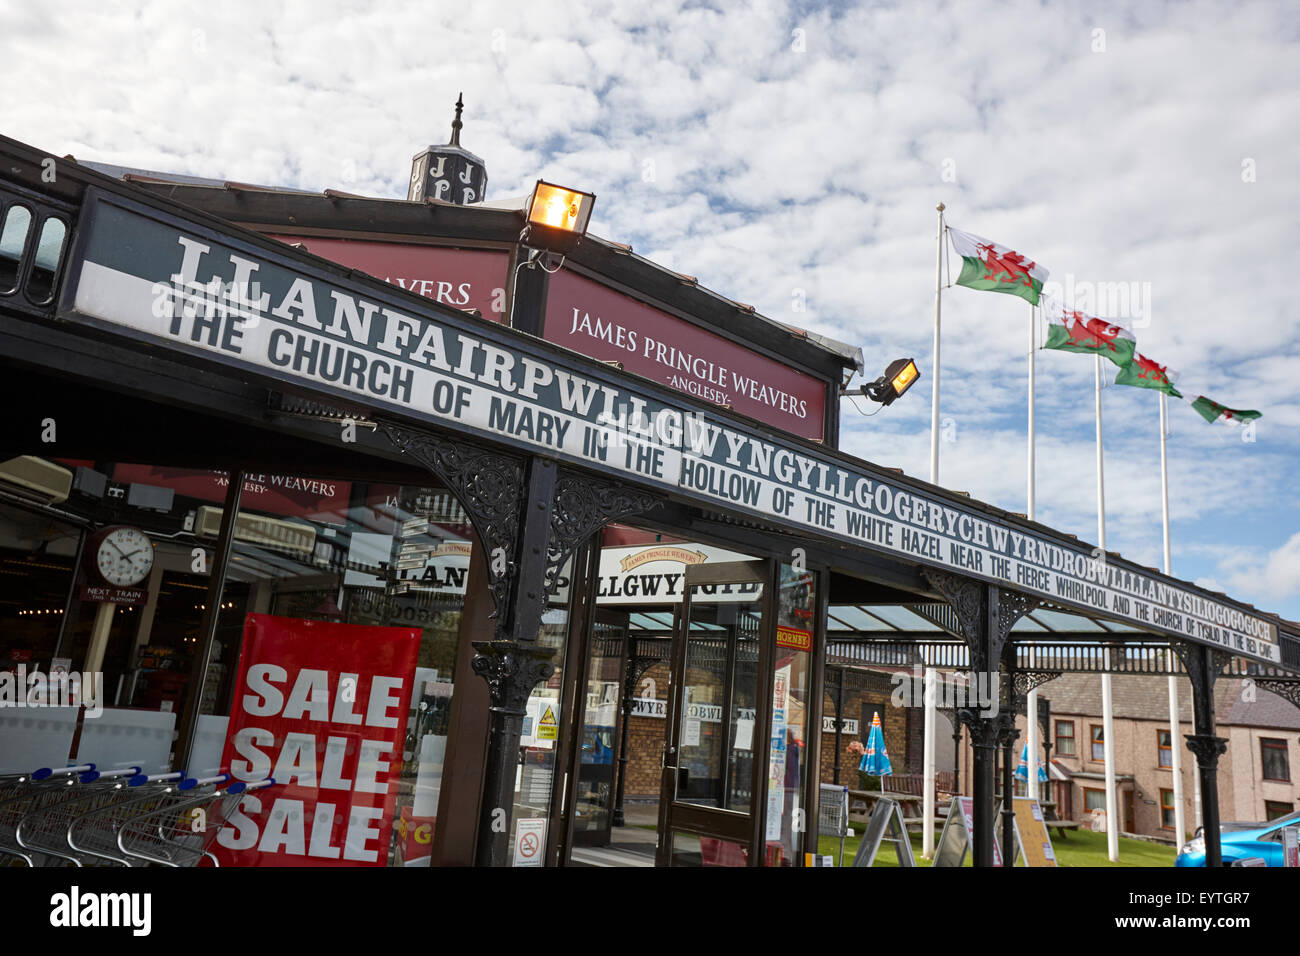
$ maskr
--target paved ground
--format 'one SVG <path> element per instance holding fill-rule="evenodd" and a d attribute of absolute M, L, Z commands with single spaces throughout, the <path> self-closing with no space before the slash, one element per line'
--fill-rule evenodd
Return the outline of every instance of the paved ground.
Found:
<path fill-rule="evenodd" d="M 603 847 L 575 847 L 571 852 L 571 865 L 603 867 L 648 867 L 654 865 L 658 803 L 628 803 L 624 805 L 625 826 L 612 828 L 611 844 Z"/>

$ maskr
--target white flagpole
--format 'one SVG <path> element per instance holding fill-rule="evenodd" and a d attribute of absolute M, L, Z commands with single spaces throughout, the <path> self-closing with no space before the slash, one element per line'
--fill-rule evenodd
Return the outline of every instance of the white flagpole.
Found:
<path fill-rule="evenodd" d="M 1036 441 L 1035 424 L 1035 387 L 1036 317 L 1035 308 L 1031 303 L 1030 346 L 1028 364 L 1028 469 L 1027 518 L 1031 521 L 1036 520 L 1035 509 L 1035 445 Z"/>
<path fill-rule="evenodd" d="M 1171 674 L 1168 678 L 1169 709 L 1170 713 L 1171 766 L 1175 819 L 1176 848 L 1180 847 L 1186 838 L 1182 771 L 1179 693 L 1176 675 Z M 1164 563 L 1165 575 L 1172 575 L 1171 536 L 1168 485 L 1167 450 L 1166 394 L 1161 390 L 1159 397 Z"/>
<path fill-rule="evenodd" d="M 936 724 L 936 689 L 937 671 L 932 667 L 925 667 L 923 680 L 924 720 L 923 763 L 923 813 L 922 856 L 927 859 L 933 858 L 935 847 L 935 818 L 936 750 L 935 746 Z"/>
<path fill-rule="evenodd" d="M 1105 790 L 1108 858 L 1112 862 L 1118 862 L 1118 841 L 1117 800 L 1114 758 L 1112 689 L 1111 682 L 1109 649 L 1105 649 L 1104 664 L 1107 669 L 1102 673 L 1103 743 L 1105 774 Z M 1102 407 L 1101 399 L 1102 379 L 1102 367 L 1100 355 L 1094 353 L 1095 367 L 1096 453 L 1098 508 L 1098 560 L 1104 564 L 1106 557 Z"/>
<path fill-rule="evenodd" d="M 938 214 L 935 314 L 933 341 L 933 368 L 930 478 L 932 484 L 938 484 L 939 464 L 939 419 L 940 397 L 940 332 L 944 227 L 944 205 L 941 201 L 936 207 Z"/>
<path fill-rule="evenodd" d="M 1027 435 L 1028 454 L 1027 495 L 1027 518 L 1031 521 L 1036 520 L 1035 496 L 1036 471 L 1035 466 L 1035 410 L 1036 310 L 1031 302 L 1028 368 L 1028 412 Z M 1038 736 L 1037 708 L 1038 692 L 1036 688 L 1028 692 L 1026 711 L 1026 744 L 1028 751 L 1026 793 L 1030 798 L 1041 799 L 1041 786 L 1037 774 L 1039 741 Z"/>

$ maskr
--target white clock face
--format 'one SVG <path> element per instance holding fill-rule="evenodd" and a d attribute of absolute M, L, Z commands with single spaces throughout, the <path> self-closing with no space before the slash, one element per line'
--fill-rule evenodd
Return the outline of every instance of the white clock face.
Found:
<path fill-rule="evenodd" d="M 133 586 L 144 580 L 151 573 L 154 557 L 153 544 L 145 534 L 133 528 L 119 528 L 112 531 L 101 541 L 96 557 L 98 570 L 106 581 L 119 587 Z"/>

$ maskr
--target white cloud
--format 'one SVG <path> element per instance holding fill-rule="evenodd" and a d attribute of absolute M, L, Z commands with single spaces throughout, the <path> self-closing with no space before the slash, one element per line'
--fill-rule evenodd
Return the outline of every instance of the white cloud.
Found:
<path fill-rule="evenodd" d="M 4 133 L 61 155 L 278 185 L 404 197 L 411 156 L 429 142 L 446 141 L 455 94 L 466 92 L 464 144 L 488 161 L 491 198 L 524 194 L 539 175 L 597 192 L 595 229 L 768 314 L 863 346 L 870 371 L 903 354 L 916 357 L 924 378 L 903 401 L 865 422 L 845 407 L 845 448 L 884 464 L 928 476 L 930 345 L 934 292 L 934 203 L 944 200 L 952 223 L 1022 249 L 1063 279 L 1150 283 L 1152 323 L 1139 331 L 1140 347 L 1221 403 L 1265 411 L 1253 444 L 1171 402 L 1171 476 L 1177 569 L 1230 581 L 1243 597 L 1266 596 L 1300 618 L 1300 599 L 1285 583 L 1286 556 L 1259 562 L 1263 579 L 1220 571 L 1215 550 L 1239 545 L 1284 555 L 1300 509 L 1290 476 L 1300 465 L 1300 352 L 1293 280 L 1300 202 L 1300 13 L 1285 5 L 1217 2 L 1051 5 L 1029 1 L 804 7 L 778 2 L 724 3 L 717 9 L 658 2 L 433 5 L 388 0 L 357 11 L 339 3 L 138 4 L 127 12 L 82 0 L 51 11 L 12 5 L 0 13 L 0 60 L 23 89 L 8 101 Z M 1016 298 L 950 289 L 944 298 L 943 413 L 957 423 L 958 442 L 943 449 L 943 481 L 1010 510 L 1024 510 L 1024 383 L 1028 306 Z M 1088 539 L 1095 537 L 1091 363 L 1085 356 L 1039 353 L 1039 517 Z M 1161 554 L 1155 395 L 1114 387 L 1105 391 L 1108 546 L 1152 564 Z M 795 289 L 803 290 L 809 310 L 794 313 Z M 1093 52 L 1096 28 L 1105 30 L 1105 52 Z M 942 179 L 949 159 L 957 181 Z"/>

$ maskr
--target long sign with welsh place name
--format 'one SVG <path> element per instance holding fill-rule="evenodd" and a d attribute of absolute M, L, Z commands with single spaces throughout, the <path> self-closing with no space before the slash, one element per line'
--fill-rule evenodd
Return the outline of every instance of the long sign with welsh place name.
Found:
<path fill-rule="evenodd" d="M 1262 661 L 1280 662 L 1275 623 L 1168 578 L 1025 527 L 838 453 L 762 431 L 697 402 L 548 345 L 362 279 L 351 283 L 322 268 L 122 199 L 89 191 L 61 302 L 61 316 L 279 382 L 534 451 L 665 490 L 694 503 L 759 516 L 778 526 L 957 572 L 1161 633 L 1200 642 Z"/>

